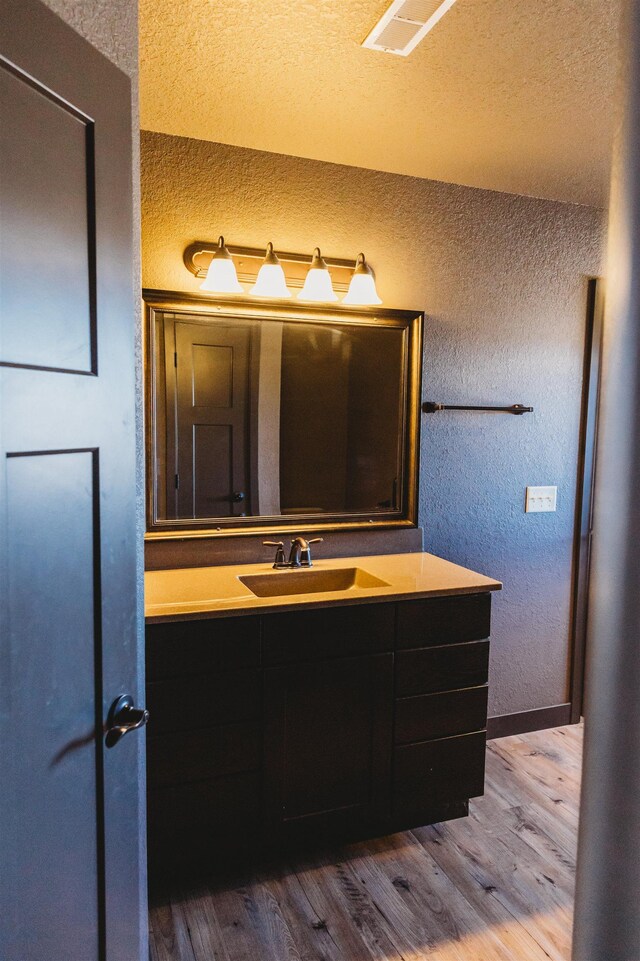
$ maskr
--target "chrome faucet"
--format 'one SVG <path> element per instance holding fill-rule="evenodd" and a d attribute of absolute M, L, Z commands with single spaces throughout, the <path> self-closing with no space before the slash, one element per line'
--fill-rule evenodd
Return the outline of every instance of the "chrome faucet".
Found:
<path fill-rule="evenodd" d="M 303 567 L 308 568 L 312 566 L 310 544 L 323 542 L 323 538 L 315 538 L 308 541 L 303 537 L 299 535 L 292 539 L 288 563 L 285 559 L 283 542 L 277 542 L 267 541 L 263 542 L 263 546 L 273 546 L 277 548 L 275 560 L 273 566 L 274 569 L 294 569 Z"/>

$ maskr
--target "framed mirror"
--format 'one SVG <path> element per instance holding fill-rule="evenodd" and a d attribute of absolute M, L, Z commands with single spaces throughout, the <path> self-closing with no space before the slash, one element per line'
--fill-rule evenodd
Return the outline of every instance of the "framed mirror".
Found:
<path fill-rule="evenodd" d="M 146 417 L 148 537 L 176 537 L 343 528 L 416 526 L 417 484 L 423 314 L 417 312 L 208 297 L 146 289 Z"/>

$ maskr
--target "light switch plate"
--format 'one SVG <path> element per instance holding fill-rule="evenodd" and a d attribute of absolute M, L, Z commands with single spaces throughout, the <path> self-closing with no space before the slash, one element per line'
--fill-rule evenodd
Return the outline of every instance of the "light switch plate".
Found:
<path fill-rule="evenodd" d="M 555 512 L 557 500 L 557 486 L 531 486 L 526 488 L 526 497 L 525 510 L 527 513 L 534 512 Z"/>

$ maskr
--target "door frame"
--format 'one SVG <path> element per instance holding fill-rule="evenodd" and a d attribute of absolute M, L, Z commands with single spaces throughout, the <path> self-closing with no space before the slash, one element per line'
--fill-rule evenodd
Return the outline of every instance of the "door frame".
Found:
<path fill-rule="evenodd" d="M 604 303 L 604 282 L 598 278 L 590 278 L 588 284 L 583 379 L 577 475 L 573 554 L 570 633 L 571 662 L 569 687 L 570 723 L 579 723 L 584 711 L 584 686 L 588 617 L 589 587 L 593 526 L 594 492 L 597 462 L 598 420 L 601 380 Z"/>
<path fill-rule="evenodd" d="M 602 279 L 590 276 L 587 281 L 582 387 L 576 477 L 568 640 L 569 644 L 568 699 L 562 703 L 488 718 L 487 737 L 493 739 L 580 722 L 583 713 L 590 567 L 598 424 L 602 354 L 604 287 Z"/>

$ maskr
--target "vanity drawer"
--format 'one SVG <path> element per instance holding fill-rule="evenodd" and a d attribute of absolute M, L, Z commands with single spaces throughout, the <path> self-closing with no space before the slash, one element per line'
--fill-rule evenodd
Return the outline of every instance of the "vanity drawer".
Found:
<path fill-rule="evenodd" d="M 408 649 L 458 643 L 488 638 L 490 633 L 490 619 L 491 597 L 490 592 L 481 594 L 461 595 L 402 602 L 398 604 L 397 648 Z"/>
<path fill-rule="evenodd" d="M 404 744 L 436 738 L 440 738 L 482 730 L 486 727 L 488 687 L 478 687 L 470 689 L 409 697 L 396 700 L 395 744 Z"/>
<path fill-rule="evenodd" d="M 263 621 L 263 656 L 265 665 L 273 666 L 287 663 L 371 653 L 379 653 L 393 650 L 395 626 L 395 604 L 367 604 L 270 615 L 265 615 Z"/>
<path fill-rule="evenodd" d="M 394 757 L 393 816 L 400 821 L 414 819 L 419 823 L 420 814 L 450 801 L 463 800 L 484 794 L 485 751 L 486 737 L 483 732 L 402 746 L 395 749 Z"/>
<path fill-rule="evenodd" d="M 260 618 L 255 616 L 245 616 L 147 625 L 146 631 L 147 653 L 147 680 L 153 680 L 260 666 Z"/>
<path fill-rule="evenodd" d="M 147 775 L 149 787 L 154 788 L 193 782 L 216 776 L 228 775 L 259 770 L 262 763 L 262 729 L 258 723 L 252 721 L 223 725 L 210 729 L 169 733 L 147 737 Z"/>
<path fill-rule="evenodd" d="M 262 700 L 260 671 L 253 670 L 231 672 L 218 675 L 193 676 L 163 681 L 152 681 L 147 683 L 147 706 L 150 713 L 149 736 L 167 732 L 211 727 L 221 723 L 254 719 L 260 717 Z"/>
<path fill-rule="evenodd" d="M 401 697 L 484 685 L 488 680 L 489 640 L 397 652 L 395 660 L 395 688 L 396 696 Z"/>

